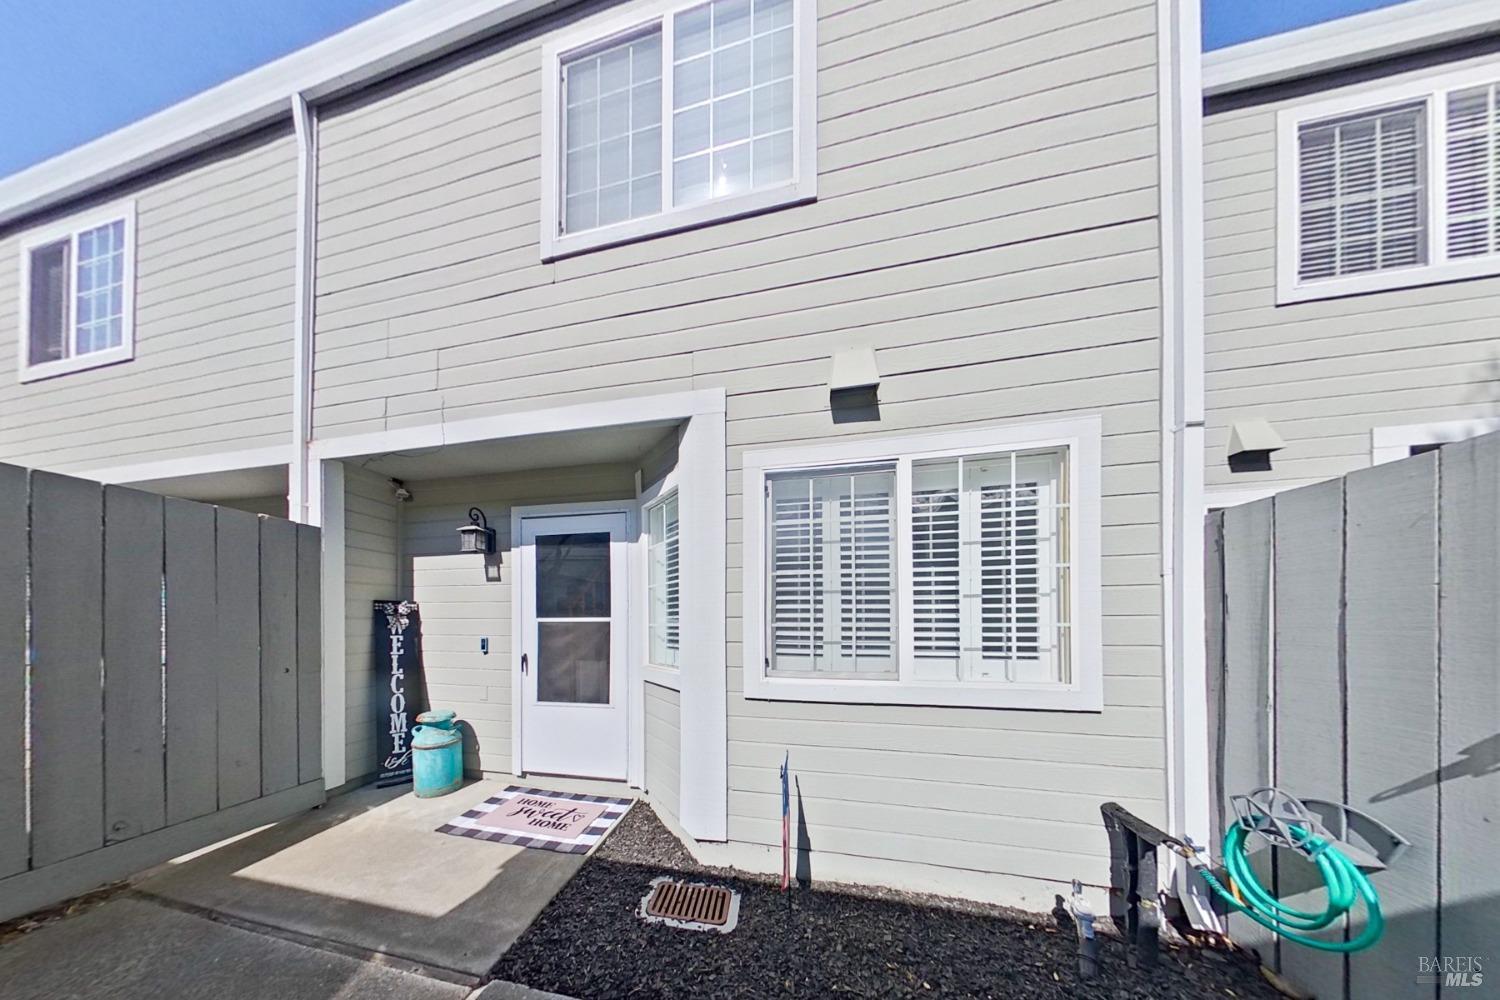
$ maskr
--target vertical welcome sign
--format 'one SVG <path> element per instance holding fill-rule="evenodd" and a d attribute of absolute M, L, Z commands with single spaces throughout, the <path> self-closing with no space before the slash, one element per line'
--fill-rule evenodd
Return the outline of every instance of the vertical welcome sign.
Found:
<path fill-rule="evenodd" d="M 373 605 L 373 644 L 376 685 L 374 702 L 377 758 L 377 788 L 409 782 L 412 776 L 410 729 L 415 716 L 425 710 L 425 690 L 422 671 L 420 611 L 415 601 L 376 601 Z"/>

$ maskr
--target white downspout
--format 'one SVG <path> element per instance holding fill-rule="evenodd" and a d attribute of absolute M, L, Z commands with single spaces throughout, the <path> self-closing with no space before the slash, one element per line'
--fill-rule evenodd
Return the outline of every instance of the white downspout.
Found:
<path fill-rule="evenodd" d="M 1168 830 L 1204 846 L 1210 834 L 1209 746 L 1203 595 L 1204 387 L 1204 338 L 1201 32 L 1199 0 L 1158 0 L 1159 130 L 1161 183 L 1161 238 L 1163 322 L 1161 368 L 1161 455 L 1164 696 L 1167 710 L 1167 796 Z M 1218 928 L 1202 884 L 1173 863 L 1178 893 L 1195 925 Z"/>
<path fill-rule="evenodd" d="M 322 512 L 311 509 L 310 498 L 314 491 L 309 484 L 312 474 L 309 451 L 312 429 L 313 344 L 317 169 L 317 118 L 315 109 L 299 91 L 291 96 L 291 109 L 297 143 L 298 172 L 294 294 L 292 436 L 293 453 L 288 476 L 288 517 L 296 522 L 320 523 Z"/>
<path fill-rule="evenodd" d="M 288 473 L 288 518 L 322 528 L 321 585 L 322 611 L 322 771 L 326 790 L 340 787 L 346 780 L 346 733 L 345 528 L 344 466 L 336 460 L 325 464 L 311 453 L 314 358 L 314 325 L 317 180 L 318 150 L 316 110 L 300 91 L 289 98 L 297 146 L 297 210 L 295 244 L 291 454 Z"/>

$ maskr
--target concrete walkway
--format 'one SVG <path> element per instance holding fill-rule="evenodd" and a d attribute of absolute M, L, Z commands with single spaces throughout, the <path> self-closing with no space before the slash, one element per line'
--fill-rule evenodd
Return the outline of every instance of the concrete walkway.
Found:
<path fill-rule="evenodd" d="M 160 868 L 139 881 L 129 893 L 14 939 L 0 949 L 0 994 L 7 999 L 54 998 L 273 1000 L 369 997 L 456 1000 L 469 996 L 510 945 L 581 866 L 583 858 L 437 834 L 436 827 L 506 786 L 504 781 L 482 781 L 440 799 L 417 799 L 406 789 L 365 789 L 335 798 L 321 809 Z M 492 984 L 481 994 L 486 1000 L 543 996 L 506 984 Z"/>

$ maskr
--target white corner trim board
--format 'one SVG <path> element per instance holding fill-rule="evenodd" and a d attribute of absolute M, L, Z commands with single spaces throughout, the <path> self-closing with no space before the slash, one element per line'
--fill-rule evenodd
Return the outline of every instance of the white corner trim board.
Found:
<path fill-rule="evenodd" d="M 1161 197 L 1162 350 L 1160 372 L 1160 454 L 1162 593 L 1163 694 L 1168 716 L 1166 730 L 1166 805 L 1170 828 L 1202 842 L 1209 836 L 1211 811 L 1203 593 L 1202 498 L 1205 484 L 1204 301 L 1204 235 L 1201 24 L 1199 0 L 1158 0 L 1159 154 Z M 1181 865 L 1159 872 L 1164 887 L 1174 880 L 1195 924 L 1218 929 L 1200 880 L 1184 879 Z"/>
<path fill-rule="evenodd" d="M 1474 38 L 1500 30 L 1500 5 L 1491 0 L 1409 0 L 1374 10 L 1216 50 L 1203 55 L 1203 94 L 1210 97 L 1282 82 Z"/>
<path fill-rule="evenodd" d="M 125 179 L 226 140 L 289 117 L 293 94 L 315 103 L 353 91 L 398 72 L 457 49 L 479 37 L 518 24 L 535 15 L 567 6 L 575 0 L 410 0 L 393 9 L 194 96 L 100 138 L 0 181 L 0 226 Z"/>
<path fill-rule="evenodd" d="M 746 698 L 843 703 L 985 707 L 1097 712 L 1103 708 L 1100 590 L 1101 532 L 1102 421 L 1097 415 L 1070 419 L 901 435 L 886 435 L 767 450 L 746 451 L 743 456 L 743 606 L 744 690 Z M 914 573 L 909 557 L 915 534 L 907 499 L 912 495 L 913 465 L 918 461 L 1066 448 L 1069 524 L 1067 576 L 1070 613 L 1067 680 L 929 680 L 918 677 L 914 633 Z M 873 464 L 894 468 L 894 536 L 891 541 L 896 563 L 892 615 L 897 627 L 887 655 L 896 662 L 889 675 L 881 678 L 773 675 L 769 668 L 771 651 L 768 635 L 769 547 L 766 515 L 768 478 L 777 474 L 869 469 Z"/>
<path fill-rule="evenodd" d="M 318 140 L 318 113 L 301 92 L 292 96 L 291 103 L 297 146 L 297 205 L 294 273 L 292 451 L 289 473 L 288 512 L 292 520 L 305 523 L 311 515 L 309 504 L 309 478 L 314 474 L 308 448 L 312 427 L 312 388 L 315 363 L 314 350 L 314 304 L 315 300 Z"/>

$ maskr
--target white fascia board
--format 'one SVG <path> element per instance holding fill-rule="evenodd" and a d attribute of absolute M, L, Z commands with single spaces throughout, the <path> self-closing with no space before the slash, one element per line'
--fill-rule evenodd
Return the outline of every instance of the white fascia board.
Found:
<path fill-rule="evenodd" d="M 1210 97 L 1291 80 L 1500 32 L 1500 4 L 1492 0 L 1410 0 L 1402 3 L 1209 52 L 1203 56 L 1203 94 Z"/>
<path fill-rule="evenodd" d="M 441 55 L 541 11 L 563 8 L 575 0 L 411 0 L 400 6 L 212 88 L 100 138 L 0 180 L 0 226 L 115 183 L 273 122 L 291 119 L 294 94 L 312 103 L 352 90 Z"/>

